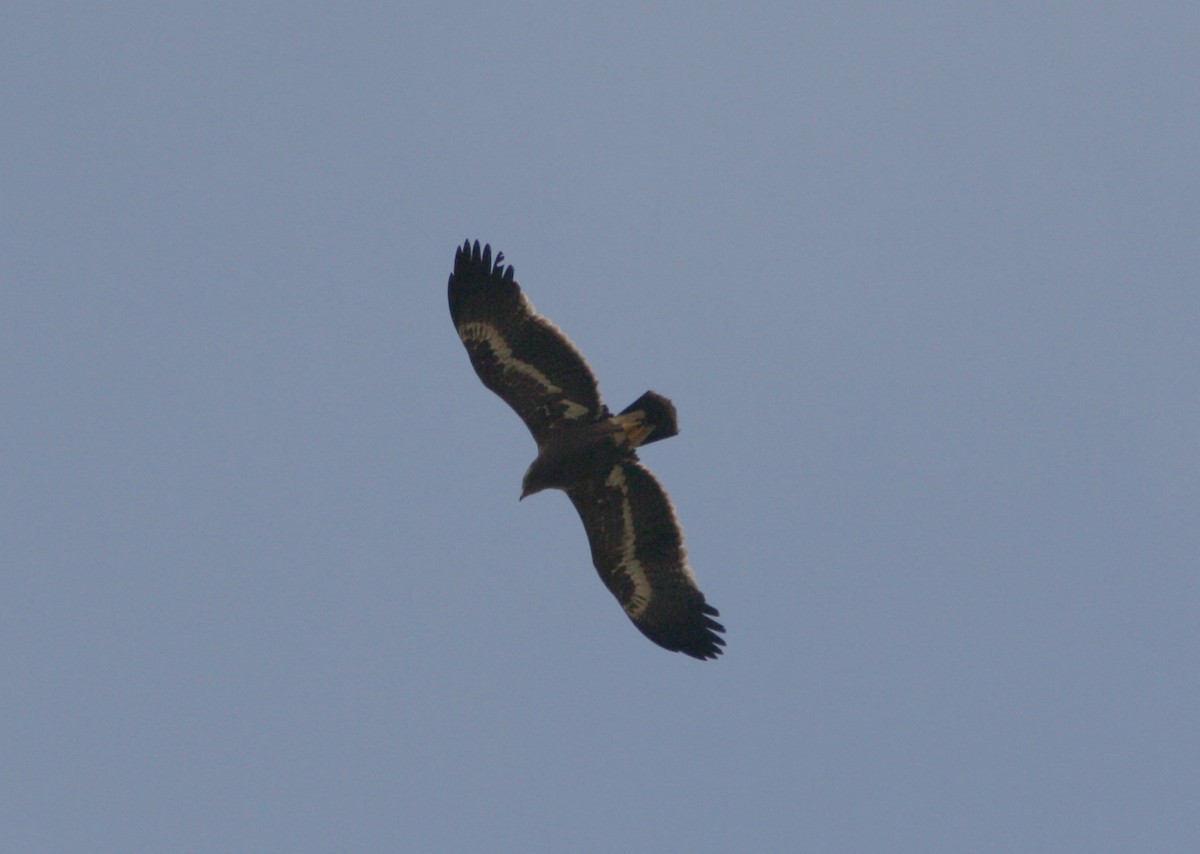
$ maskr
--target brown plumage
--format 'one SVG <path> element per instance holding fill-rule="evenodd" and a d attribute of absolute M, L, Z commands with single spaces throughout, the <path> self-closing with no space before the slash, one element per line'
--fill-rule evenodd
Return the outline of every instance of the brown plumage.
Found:
<path fill-rule="evenodd" d="M 517 412 L 534 436 L 539 452 L 524 476 L 521 498 L 552 487 L 566 492 L 580 516 L 589 540 L 595 569 L 632 621 L 652 642 L 700 659 L 717 658 L 724 643 L 718 611 L 707 603 L 688 566 L 682 534 L 669 498 L 655 477 L 639 461 L 636 448 L 678 434 L 675 408 L 669 400 L 649 390 L 615 417 L 601 401 L 595 376 L 578 350 L 560 330 L 533 309 L 498 252 L 493 263 L 490 247 L 467 241 L 457 252 L 448 290 L 451 317 L 479 378 Z"/>

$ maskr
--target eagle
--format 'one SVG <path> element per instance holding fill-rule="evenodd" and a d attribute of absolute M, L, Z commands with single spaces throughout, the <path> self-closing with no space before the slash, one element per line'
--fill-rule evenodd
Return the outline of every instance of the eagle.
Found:
<path fill-rule="evenodd" d="M 598 575 L 636 627 L 655 644 L 702 660 L 718 658 L 725 643 L 717 609 L 707 603 L 688 565 L 682 532 L 668 495 L 654 475 L 638 459 L 637 448 L 678 434 L 675 406 L 666 398 L 649 390 L 616 416 L 602 403 L 595 375 L 575 345 L 526 299 L 502 253 L 468 240 L 457 251 L 447 290 L 451 318 L 479 379 L 518 413 L 536 441 L 538 453 L 523 478 L 521 499 L 549 488 L 564 490 L 581 518 Z"/>

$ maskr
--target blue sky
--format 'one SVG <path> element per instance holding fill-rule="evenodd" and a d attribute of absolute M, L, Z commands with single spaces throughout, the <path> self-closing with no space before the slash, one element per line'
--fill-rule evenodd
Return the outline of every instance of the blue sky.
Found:
<path fill-rule="evenodd" d="M 0 512 L 4 549 L 0 831 L 14 850 L 1190 852 L 1199 848 L 1200 395 L 1199 14 L 1192 4 L 611 5 L 588 11 L 555 4 L 43 4 L 8 11 L 0 39 L 3 80 Z M 729 630 L 726 656 L 705 664 L 655 648 L 633 628 L 595 576 L 575 511 L 555 492 L 516 502 L 533 444 L 518 419 L 477 381 L 449 321 L 444 292 L 456 245 L 470 236 L 504 251 L 531 299 L 584 350 L 613 409 L 652 387 L 677 403 L 682 434 L 643 453 L 673 495 L 698 579 Z"/>

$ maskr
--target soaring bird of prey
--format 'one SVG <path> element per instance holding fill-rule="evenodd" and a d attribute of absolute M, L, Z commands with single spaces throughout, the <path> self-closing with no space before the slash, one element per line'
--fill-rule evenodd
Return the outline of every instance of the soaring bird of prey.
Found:
<path fill-rule="evenodd" d="M 649 390 L 615 417 L 601 401 L 596 377 L 579 351 L 557 327 L 533 310 L 499 251 L 493 262 L 491 247 L 468 241 L 457 250 L 448 286 L 449 309 L 454 325 L 482 382 L 516 411 L 533 435 L 539 452 L 524 476 L 521 499 L 548 488 L 563 489 L 575 507 L 587 533 L 595 569 L 635 626 L 657 645 L 703 660 L 720 656 L 724 642 L 718 611 L 707 603 L 687 562 L 683 536 L 668 495 L 653 474 L 638 461 L 637 448 L 678 434 L 675 406 L 666 398 Z"/>

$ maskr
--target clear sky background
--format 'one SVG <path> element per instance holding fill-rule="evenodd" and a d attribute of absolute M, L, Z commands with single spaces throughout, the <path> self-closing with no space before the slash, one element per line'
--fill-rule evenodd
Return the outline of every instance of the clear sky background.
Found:
<path fill-rule="evenodd" d="M 45 3 L 7 9 L 0 32 L 3 118 L 0 253 L 0 665 L 0 833 L 10 851 L 441 851 L 1194 852 L 1200 849 L 1200 8 L 1193 3 L 607 4 L 585 12 L 565 4 Z M 726 656 L 703 663 L 656 648 L 633 628 L 593 572 L 581 524 L 561 494 L 516 500 L 534 445 L 516 416 L 478 382 L 448 318 L 445 289 L 456 245 L 470 236 L 504 251 L 530 297 L 587 355 L 614 410 L 652 387 L 677 403 L 683 432 L 642 455 L 674 496 L 698 579 L 728 628 Z"/>

